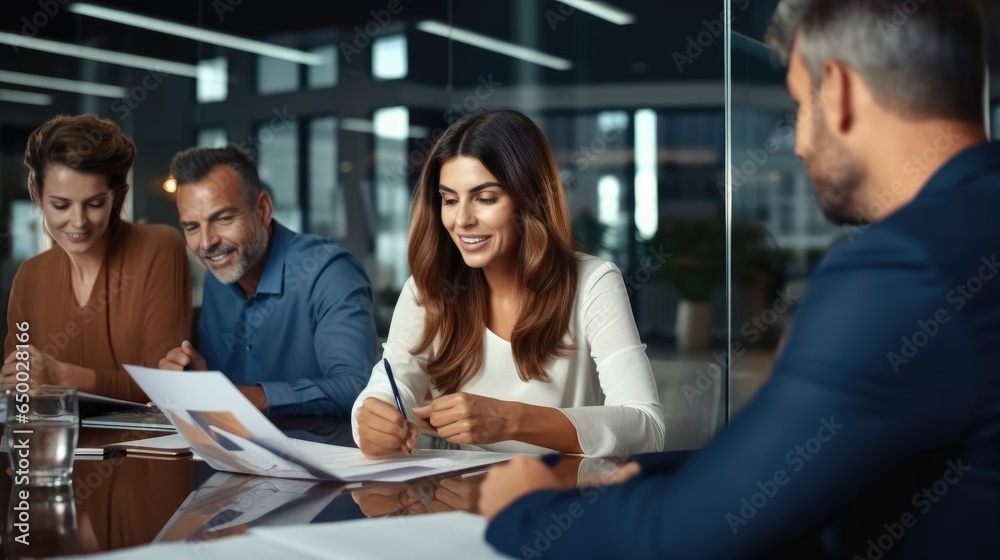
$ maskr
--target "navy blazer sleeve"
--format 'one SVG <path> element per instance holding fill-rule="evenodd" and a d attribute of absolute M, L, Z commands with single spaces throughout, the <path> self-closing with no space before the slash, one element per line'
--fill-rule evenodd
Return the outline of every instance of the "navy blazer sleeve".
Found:
<path fill-rule="evenodd" d="M 972 420 L 975 385 L 954 377 L 974 370 L 961 361 L 971 353 L 961 351 L 968 328 L 946 297 L 949 290 L 917 244 L 893 232 L 874 229 L 834 249 L 814 276 L 798 311 L 791 337 L 770 379 L 755 398 L 722 434 L 673 473 L 649 473 L 617 486 L 564 492 L 541 492 L 523 498 L 496 517 L 487 529 L 486 539 L 500 551 L 521 558 L 712 558 L 749 557 L 769 551 L 790 535 L 817 526 L 844 506 L 848 501 L 915 454 L 956 437 Z"/>

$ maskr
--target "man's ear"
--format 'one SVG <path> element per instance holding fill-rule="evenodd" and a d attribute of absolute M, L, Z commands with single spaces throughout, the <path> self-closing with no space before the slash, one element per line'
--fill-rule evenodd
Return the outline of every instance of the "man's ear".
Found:
<path fill-rule="evenodd" d="M 271 198 L 267 192 L 262 189 L 258 196 L 257 203 L 257 207 L 258 213 L 261 218 L 264 225 L 271 226 L 273 208 L 273 204 Z"/>
<path fill-rule="evenodd" d="M 850 131 L 854 121 L 856 105 L 854 97 L 856 90 L 854 82 L 856 75 L 849 70 L 843 63 L 837 60 L 828 60 L 824 63 L 822 79 L 816 102 L 825 118 L 828 130 L 836 134 L 844 134 Z"/>

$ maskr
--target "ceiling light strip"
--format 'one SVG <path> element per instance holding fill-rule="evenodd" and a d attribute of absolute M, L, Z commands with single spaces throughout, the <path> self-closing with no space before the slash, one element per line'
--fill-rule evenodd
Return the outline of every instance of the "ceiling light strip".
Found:
<path fill-rule="evenodd" d="M 564 4 L 597 17 L 618 25 L 626 25 L 633 24 L 636 20 L 636 16 L 633 14 L 608 3 L 590 0 L 557 0 Z"/>
<path fill-rule="evenodd" d="M 160 59 L 123 53 L 102 49 L 22 36 L 5 32 L 0 32 L 0 42 L 8 43 L 16 48 L 22 48 L 124 66 L 156 71 L 174 75 L 197 78 L 198 66 Z"/>
<path fill-rule="evenodd" d="M 325 61 L 321 55 L 269 43 L 244 38 L 192 26 L 145 16 L 110 8 L 83 3 L 75 3 L 68 8 L 70 12 L 130 26 L 229 48 L 307 65 L 322 65 Z"/>
<path fill-rule="evenodd" d="M 127 95 L 125 88 L 118 86 L 58 78 L 10 71 L 0 70 L 0 82 L 60 91 L 65 91 L 79 94 L 113 98 L 123 98 Z"/>
<path fill-rule="evenodd" d="M 566 59 L 554 56 L 529 48 L 503 41 L 474 32 L 432 20 L 426 20 L 418 23 L 415 27 L 422 31 L 436 35 L 535 64 L 557 70 L 568 70 L 572 68 L 572 62 Z"/>
<path fill-rule="evenodd" d="M 47 106 L 52 104 L 52 96 L 48 94 L 12 90 L 0 88 L 0 101 L 5 102 L 28 104 L 43 106 Z"/>

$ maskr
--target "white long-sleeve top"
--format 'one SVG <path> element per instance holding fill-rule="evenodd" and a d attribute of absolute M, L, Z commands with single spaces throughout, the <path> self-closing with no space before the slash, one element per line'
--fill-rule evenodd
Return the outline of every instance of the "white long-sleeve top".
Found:
<path fill-rule="evenodd" d="M 546 368 L 551 381 L 521 380 L 517 371 L 510 343 L 483 327 L 484 359 L 481 368 L 459 391 L 504 400 L 557 408 L 565 414 L 577 430 L 580 445 L 586 456 L 626 456 L 636 453 L 662 450 L 665 430 L 663 414 L 651 368 L 635 324 L 621 272 L 613 263 L 591 255 L 579 254 L 579 285 L 570 324 L 570 334 L 577 350 L 571 355 L 551 360 Z M 389 361 L 409 418 L 415 418 L 410 408 L 421 405 L 428 390 L 435 399 L 441 393 L 433 388 L 426 367 L 430 350 L 418 355 L 409 353 L 423 337 L 424 311 L 418 304 L 414 281 L 411 277 L 405 284 L 395 308 L 383 355 Z M 374 368 L 368 385 L 355 402 L 351 415 L 354 438 L 358 442 L 357 411 L 367 397 L 375 397 L 391 404 L 396 403 L 381 359 Z M 524 453 L 543 453 L 550 450 L 522 442 L 506 441 L 477 447 L 494 451 Z"/>

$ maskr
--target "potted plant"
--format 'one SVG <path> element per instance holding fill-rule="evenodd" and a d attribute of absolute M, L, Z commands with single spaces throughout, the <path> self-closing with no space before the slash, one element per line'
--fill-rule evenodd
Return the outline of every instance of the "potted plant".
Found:
<path fill-rule="evenodd" d="M 673 256 L 664 263 L 660 273 L 662 278 L 676 289 L 680 299 L 677 311 L 675 329 L 678 349 L 684 352 L 708 351 L 711 347 L 712 335 L 712 313 L 711 294 L 725 273 L 726 244 L 726 229 L 722 220 L 714 216 L 694 219 L 662 219 L 661 227 L 650 242 L 661 251 Z"/>

